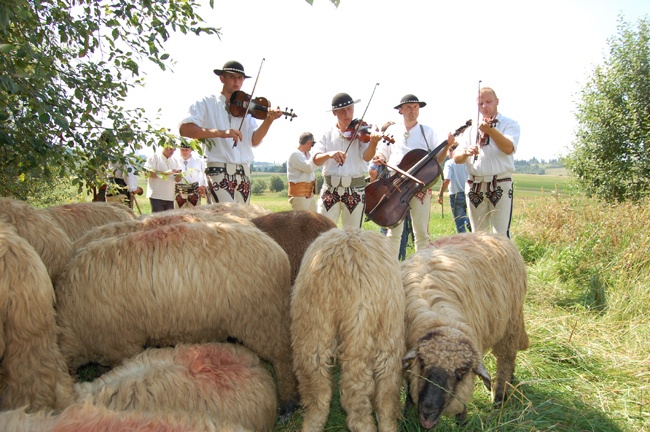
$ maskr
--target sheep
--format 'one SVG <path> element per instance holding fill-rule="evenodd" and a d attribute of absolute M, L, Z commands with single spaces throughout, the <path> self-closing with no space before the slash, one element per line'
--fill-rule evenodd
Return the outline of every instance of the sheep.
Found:
<path fill-rule="evenodd" d="M 291 266 L 291 284 L 293 285 L 299 270 L 301 261 L 306 250 L 315 238 L 316 238 L 322 233 L 336 227 L 336 224 L 330 219 L 313 211 L 292 211 L 277 212 L 257 217 L 251 220 L 256 226 L 274 239 L 285 251 L 288 255 Z"/>
<path fill-rule="evenodd" d="M 306 251 L 295 283 L 291 301 L 291 328 L 294 364 L 303 406 L 303 431 L 322 430 L 327 419 L 332 395 L 331 370 L 338 357 L 341 370 L 340 389 L 342 406 L 347 414 L 346 422 L 351 431 L 366 431 L 377 430 L 372 414 L 374 409 L 380 431 L 396 431 L 400 412 L 400 393 L 402 380 L 401 359 L 405 352 L 404 306 L 405 298 L 399 275 L 399 263 L 387 238 L 376 231 L 347 227 L 328 231 L 317 238 Z"/>
<path fill-rule="evenodd" d="M 70 239 L 63 230 L 42 212 L 25 202 L 13 199 L 0 197 L 0 221 L 12 225 L 20 236 L 28 241 L 40 257 L 51 279 L 56 279 L 72 256 L 72 247 Z"/>
<path fill-rule="evenodd" d="M 136 217 L 134 212 L 129 208 L 121 203 L 101 202 L 79 202 L 49 207 L 42 209 L 68 236 L 71 242 L 82 236 L 90 229 L 112 222 L 132 220 Z"/>
<path fill-rule="evenodd" d="M 282 419 L 287 419 L 297 403 L 297 384 L 292 369 L 291 343 L 289 329 L 290 271 L 287 254 L 268 236 L 255 227 L 232 223 L 206 222 L 189 224 L 176 224 L 92 242 L 78 251 L 62 275 L 57 286 L 57 307 L 61 350 L 71 371 L 90 361 L 112 366 L 141 352 L 145 347 L 172 346 L 180 342 L 193 343 L 224 341 L 230 335 L 274 365 L 277 378 Z"/>
<path fill-rule="evenodd" d="M 506 396 L 506 387 L 512 383 L 517 351 L 528 348 L 528 338 L 524 327 L 523 305 L 527 287 L 526 266 L 515 244 L 504 235 L 483 233 L 465 233 L 439 239 L 428 248 L 418 252 L 402 264 L 402 278 L 406 295 L 407 354 L 404 359 L 404 367 L 409 369 L 410 402 L 416 402 L 420 424 L 427 429 L 434 427 L 441 415 L 454 416 L 460 424 L 467 416 L 466 405 L 473 393 L 475 374 L 480 377 L 488 389 L 492 391 L 495 404 L 502 403 Z M 497 373 L 493 383 L 481 359 L 489 348 L 495 356 Z"/>
<path fill-rule="evenodd" d="M 0 409 L 13 409 L 25 406 L 29 412 L 45 408 L 54 409 L 62 409 L 76 399 L 72 379 L 69 375 L 62 355 L 57 344 L 54 308 L 54 292 L 49 275 L 39 256 L 28 242 L 16 233 L 15 229 L 10 225 L 0 222 Z"/>
<path fill-rule="evenodd" d="M 205 414 L 199 413 L 163 412 L 125 411 L 115 411 L 102 406 L 96 406 L 89 402 L 81 402 L 69 406 L 63 412 L 58 414 L 52 411 L 42 410 L 35 413 L 27 413 L 22 409 L 0 412 L 0 422 L 3 432 L 111 432 L 118 431 L 141 432 L 249 432 L 242 427 L 221 422 L 216 423 L 214 419 Z"/>
<path fill-rule="evenodd" d="M 215 214 L 228 214 L 247 219 L 250 219 L 261 216 L 266 215 L 271 213 L 271 211 L 260 206 L 254 205 L 248 205 L 236 203 L 215 203 L 193 208 L 179 209 L 169 210 L 164 212 L 154 213 L 147 215 L 143 215 L 139 217 L 140 219 L 160 217 L 170 213 L 179 214 L 200 214 L 205 212 Z"/>
<path fill-rule="evenodd" d="M 129 410 L 148 411 L 175 411 L 206 413 L 220 422 L 239 424 L 246 430 L 259 431 L 272 431 L 276 416 L 277 400 L 273 378 L 254 353 L 239 345 L 232 344 L 211 343 L 195 345 L 179 345 L 173 348 L 148 349 L 132 359 L 125 360 L 123 364 L 91 382 L 76 384 L 81 398 L 117 411 Z"/>

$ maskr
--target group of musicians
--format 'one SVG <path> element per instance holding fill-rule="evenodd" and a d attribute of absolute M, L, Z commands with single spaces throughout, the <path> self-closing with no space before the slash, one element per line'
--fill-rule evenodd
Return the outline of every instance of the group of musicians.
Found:
<path fill-rule="evenodd" d="M 468 174 L 465 190 L 468 202 L 468 214 L 473 231 L 491 230 L 508 236 L 512 212 L 514 156 L 519 139 L 520 129 L 518 123 L 498 112 L 499 99 L 493 89 L 485 87 L 479 89 L 477 101 L 481 118 L 475 133 L 465 134 L 470 138 L 457 143 L 455 134 L 450 133 L 442 144 L 432 128 L 418 122 L 419 110 L 427 105 L 413 94 L 406 94 L 395 107 L 403 119 L 381 132 L 367 129 L 354 116 L 354 106 L 359 102 L 346 93 L 335 94 L 331 103 L 331 111 L 337 121 L 317 141 L 310 132 L 300 135 L 298 150 L 291 155 L 288 168 L 289 195 L 293 208 L 315 210 L 344 226 L 362 227 L 365 215 L 380 208 L 369 209 L 366 205 L 366 176 L 369 162 L 387 167 L 392 186 L 406 180 L 418 186 L 408 200 L 414 231 L 416 251 L 430 244 L 428 230 L 432 196 L 431 185 L 418 180 L 418 171 L 423 165 L 443 163 L 450 148 L 455 162 L 464 165 Z M 213 70 L 223 84 L 220 94 L 207 96 L 191 105 L 185 118 L 180 121 L 180 136 L 202 140 L 206 159 L 206 192 L 211 202 L 229 202 L 249 204 L 251 192 L 250 165 L 253 161 L 253 148 L 260 144 L 274 121 L 284 113 L 269 106 L 261 124 L 250 115 L 243 118 L 233 116 L 229 107 L 232 94 L 241 90 L 244 80 L 248 78 L 241 63 L 229 60 L 219 69 Z M 387 232 L 397 254 L 402 232 L 402 222 L 398 220 Z M 318 167 L 322 168 L 323 186 L 316 196 L 312 173 Z M 391 205 L 383 190 L 379 204 Z M 427 155 L 415 162 L 404 163 L 415 155 Z"/>

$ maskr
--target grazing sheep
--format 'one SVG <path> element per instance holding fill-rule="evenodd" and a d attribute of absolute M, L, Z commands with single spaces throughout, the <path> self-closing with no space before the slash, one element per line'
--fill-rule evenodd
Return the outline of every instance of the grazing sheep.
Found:
<path fill-rule="evenodd" d="M 290 267 L 286 253 L 268 236 L 255 227 L 233 223 L 206 222 L 189 224 L 176 224 L 92 242 L 78 251 L 62 275 L 57 286 L 57 303 L 61 350 L 70 369 L 91 361 L 113 366 L 149 347 L 172 346 L 180 342 L 195 343 L 226 340 L 228 336 L 234 337 L 274 366 L 278 383 L 282 416 L 291 413 L 297 401 L 297 387 L 292 368 L 291 342 L 289 333 Z"/>
<path fill-rule="evenodd" d="M 329 231 L 318 237 L 306 251 L 294 288 L 291 303 L 292 322 L 291 327 L 295 369 L 304 410 L 303 431 L 322 431 L 327 420 L 332 394 L 331 370 L 338 357 L 341 370 L 340 389 L 342 406 L 347 414 L 347 425 L 351 431 L 374 431 L 376 427 L 372 414 L 374 409 L 380 431 L 396 431 L 400 414 L 401 360 L 405 351 L 404 330 L 404 294 L 399 274 L 399 263 L 387 238 L 375 231 L 348 228 Z"/>
<path fill-rule="evenodd" d="M 62 271 L 72 256 L 72 247 L 70 239 L 62 229 L 50 218 L 37 209 L 25 202 L 13 199 L 0 197 L 0 222 L 5 222 L 14 227 L 19 236 L 27 240 L 37 253 L 45 266 L 50 277 L 53 281 Z"/>
<path fill-rule="evenodd" d="M 42 210 L 54 220 L 68 236 L 72 242 L 83 235 L 92 228 L 114 222 L 132 220 L 136 217 L 133 211 L 129 208 L 121 203 L 101 202 L 80 202 L 49 207 Z"/>
<path fill-rule="evenodd" d="M 96 406 L 86 402 L 73 404 L 59 414 L 44 410 L 30 414 L 20 409 L 0 412 L 0 424 L 3 432 L 113 432 L 118 431 L 141 432 L 248 432 L 240 426 L 223 423 L 215 424 L 215 419 L 211 418 L 206 414 L 173 412 L 148 412 L 131 410 L 118 412 L 102 406 Z"/>
<path fill-rule="evenodd" d="M 163 411 L 179 410 L 183 412 L 205 413 L 221 422 L 240 424 L 243 429 L 257 431 L 271 431 L 275 422 L 277 403 L 275 384 L 271 375 L 254 353 L 239 345 L 210 343 L 197 345 L 179 345 L 174 348 L 148 349 L 132 359 L 125 360 L 123 364 L 90 383 L 77 384 L 78 394 L 97 405 L 102 405 L 114 410 Z"/>
<path fill-rule="evenodd" d="M 336 227 L 336 225 L 331 219 L 312 211 L 292 211 L 277 212 L 255 218 L 251 220 L 257 227 L 266 233 L 276 241 L 285 251 L 288 255 L 291 266 L 291 284 L 293 285 L 299 270 L 301 261 L 305 252 L 314 239 L 324 232 Z"/>
<path fill-rule="evenodd" d="M 17 234 L 12 226 L 0 221 L 0 409 L 13 409 L 26 406 L 28 411 L 33 411 L 46 408 L 53 409 L 61 409 L 73 402 L 76 397 L 73 387 L 73 381 L 69 375 L 63 358 L 57 344 L 54 310 L 54 291 L 47 271 L 39 256 L 28 242 Z"/>
<path fill-rule="evenodd" d="M 488 389 L 492 389 L 495 403 L 501 403 L 506 397 L 506 387 L 512 382 L 517 351 L 528 348 L 528 339 L 524 325 L 523 306 L 527 285 L 526 266 L 515 244 L 504 235 L 481 233 L 464 233 L 440 239 L 428 248 L 420 251 L 402 264 L 402 276 L 406 297 L 407 353 L 404 359 L 404 367 L 410 367 L 410 398 L 417 404 L 420 423 L 426 429 L 433 428 L 441 415 L 456 416 L 460 423 L 466 419 L 466 405 L 473 393 L 475 374 L 481 377 Z M 495 356 L 497 368 L 496 378 L 493 383 L 483 364 L 483 355 L 489 348 Z"/>

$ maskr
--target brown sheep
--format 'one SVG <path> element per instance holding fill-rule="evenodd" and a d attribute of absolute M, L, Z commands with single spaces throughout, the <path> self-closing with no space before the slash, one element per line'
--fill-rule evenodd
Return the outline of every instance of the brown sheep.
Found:
<path fill-rule="evenodd" d="M 291 283 L 294 283 L 299 270 L 301 261 L 305 252 L 312 242 L 322 233 L 336 227 L 336 224 L 330 219 L 313 211 L 290 211 L 277 212 L 255 218 L 251 220 L 257 227 L 266 233 L 276 241 L 285 251 L 288 255 L 291 266 Z"/>
<path fill-rule="evenodd" d="M 44 213 L 25 202 L 13 199 L 0 197 L 0 222 L 5 222 L 14 227 L 17 233 L 29 243 L 39 255 L 51 279 L 55 280 L 65 267 L 71 258 L 72 252 L 72 247 L 70 239 L 66 234 L 51 218 L 47 217 Z"/>
<path fill-rule="evenodd" d="M 271 431 L 275 422 L 277 403 L 275 384 L 271 375 L 255 354 L 242 346 L 233 344 L 210 343 L 206 344 L 188 345 L 181 344 L 173 348 L 148 349 L 92 382 L 76 384 L 81 398 L 117 411 L 127 410 L 168 412 L 173 411 L 208 414 L 220 422 L 240 425 L 244 430 L 261 431 Z"/>
<path fill-rule="evenodd" d="M 133 211 L 129 208 L 121 203 L 99 202 L 80 202 L 49 207 L 41 210 L 53 219 L 68 236 L 71 242 L 82 236 L 92 228 L 113 222 L 132 220 L 136 217 Z"/>
<path fill-rule="evenodd" d="M 331 370 L 338 359 L 341 369 L 340 389 L 342 406 L 347 414 L 346 422 L 351 431 L 372 431 L 378 429 L 372 416 L 375 411 L 379 431 L 397 431 L 397 421 L 400 416 L 401 360 L 405 351 L 404 330 L 404 294 L 399 274 L 399 263 L 387 238 L 378 232 L 347 227 L 328 231 L 317 238 L 306 251 L 294 288 L 291 304 L 292 322 L 291 327 L 295 369 L 304 410 L 303 431 L 322 431 L 327 420 L 332 394 Z"/>
<path fill-rule="evenodd" d="M 523 307 L 527 286 L 526 266 L 515 244 L 504 235 L 483 233 L 465 233 L 439 239 L 431 247 L 418 252 L 402 264 L 402 276 L 406 297 L 407 353 L 404 359 L 404 367 L 409 367 L 410 397 L 417 405 L 420 424 L 427 429 L 435 427 L 441 415 L 456 415 L 459 422 L 464 421 L 467 415 L 466 404 L 473 394 L 475 374 L 481 377 L 487 387 L 492 390 L 495 403 L 501 403 L 506 397 L 507 386 L 512 382 L 517 352 L 529 346 L 524 324 Z M 483 354 L 490 349 L 496 358 L 497 374 L 493 383 L 483 364 Z"/>
<path fill-rule="evenodd" d="M 45 408 L 61 410 L 76 399 L 73 385 L 57 343 L 54 310 L 54 293 L 48 273 L 40 258 L 29 243 L 17 234 L 12 226 L 0 221 L 0 409 L 14 409 L 25 406 L 29 412 Z"/>
<path fill-rule="evenodd" d="M 113 366 L 139 353 L 146 347 L 172 346 L 180 342 L 191 343 L 223 341 L 230 335 L 273 364 L 277 378 L 283 417 L 292 412 L 297 401 L 297 388 L 292 366 L 289 326 L 290 268 L 286 253 L 268 236 L 255 227 L 232 223 L 207 222 L 188 224 L 174 224 L 154 229 L 92 242 L 78 252 L 62 275 L 57 288 L 57 303 L 61 350 L 70 368 L 75 368 L 90 361 Z"/>

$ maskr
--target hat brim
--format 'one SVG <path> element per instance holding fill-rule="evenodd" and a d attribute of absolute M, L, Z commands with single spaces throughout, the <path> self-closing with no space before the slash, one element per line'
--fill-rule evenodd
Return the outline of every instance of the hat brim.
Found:
<path fill-rule="evenodd" d="M 332 111 L 331 112 L 346 108 L 347 107 L 358 103 L 362 100 L 358 99 L 354 101 L 351 104 L 347 105 L 341 107 L 333 108 L 327 111 L 328 112 Z"/>
<path fill-rule="evenodd" d="M 251 78 L 251 77 L 242 73 L 241 71 L 229 70 L 214 69 L 213 71 L 216 75 L 220 76 L 224 74 L 224 73 L 239 74 L 244 76 L 244 78 Z"/>
<path fill-rule="evenodd" d="M 424 107 L 428 104 L 426 102 L 420 101 L 413 101 L 411 102 L 405 102 L 401 103 L 398 105 L 394 107 L 394 109 L 398 109 L 403 105 L 409 103 L 418 103 L 420 108 Z"/>

